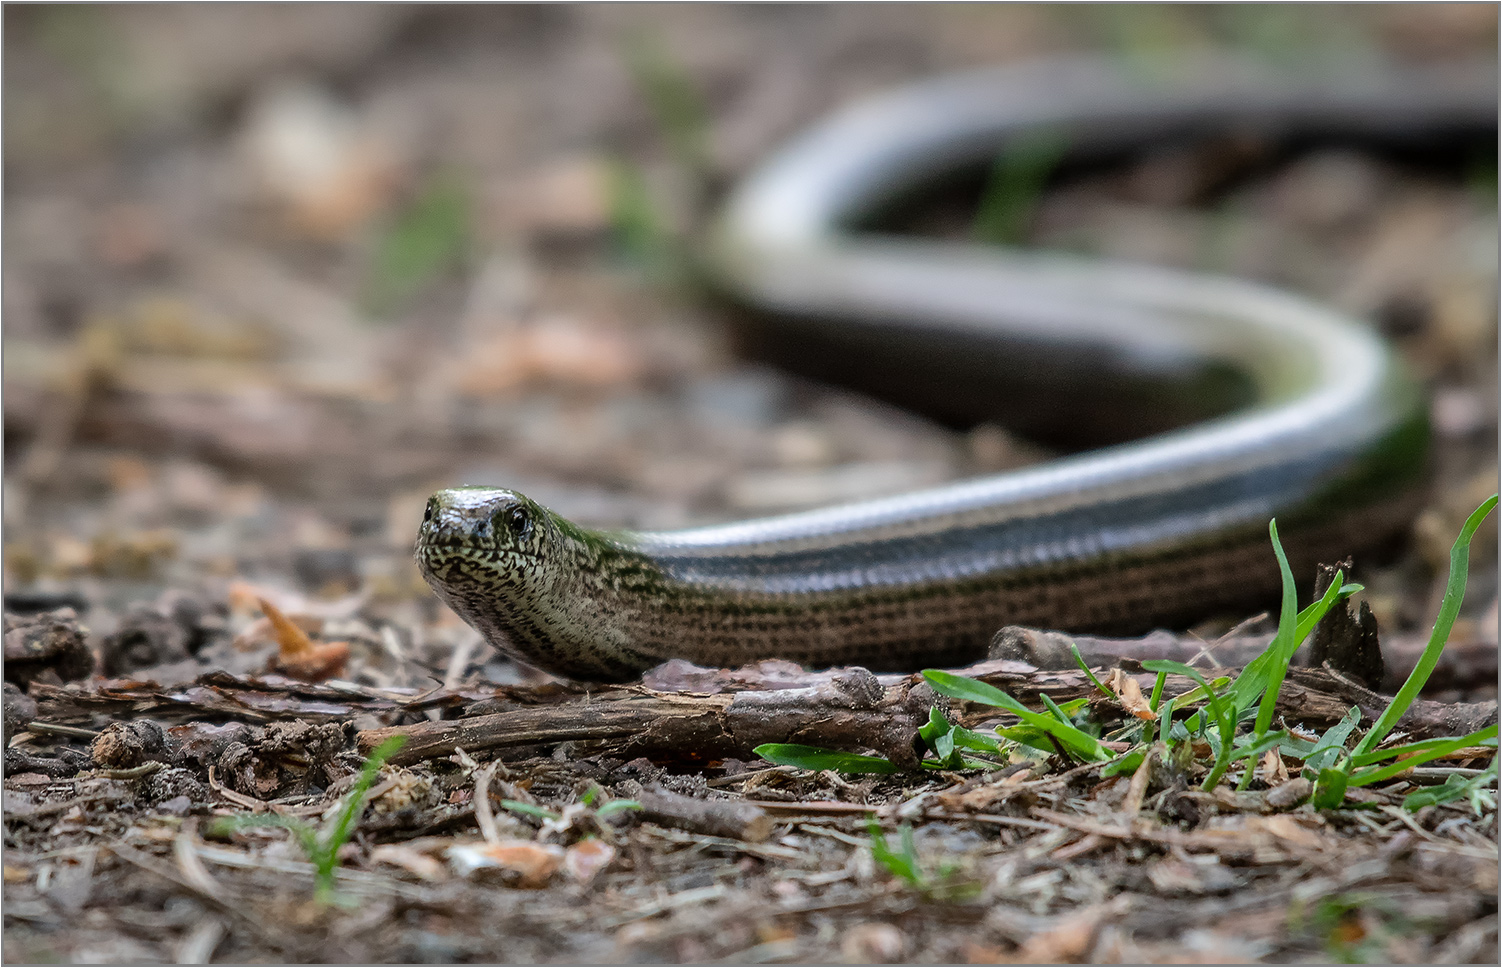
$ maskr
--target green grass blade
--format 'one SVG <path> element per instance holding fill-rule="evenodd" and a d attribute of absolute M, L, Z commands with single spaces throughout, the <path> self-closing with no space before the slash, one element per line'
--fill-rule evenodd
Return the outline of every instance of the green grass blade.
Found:
<path fill-rule="evenodd" d="M 1114 698 L 1114 694 L 1096 677 L 1085 662 L 1076 644 L 1071 640 L 1070 647 L 1072 655 L 1078 666 L 1084 673 L 1099 692 L 1107 697 Z"/>
<path fill-rule="evenodd" d="M 1072 721 L 1072 717 L 1078 714 L 1088 707 L 1089 700 L 1086 696 L 1061 703 L 1055 703 L 1050 697 L 1049 702 L 1054 703 L 1054 707 L 1061 711 L 1068 720 Z"/>
<path fill-rule="evenodd" d="M 978 731 L 973 731 L 960 726 L 955 726 L 952 731 L 953 738 L 955 745 L 965 749 L 981 752 L 998 753 L 1002 752 L 1001 738 L 997 735 Z"/>
<path fill-rule="evenodd" d="M 334 853 L 346 842 L 365 805 L 365 797 L 386 761 L 404 745 L 406 736 L 393 736 L 384 741 L 370 754 L 362 765 L 361 771 L 336 818 L 333 824 L 320 839 L 320 847 Z"/>
<path fill-rule="evenodd" d="M 950 733 L 953 728 L 938 706 L 930 707 L 930 717 L 928 722 L 918 730 L 919 735 L 928 745 L 930 749 L 936 749 L 935 744 L 943 737 Z"/>
<path fill-rule="evenodd" d="M 1427 751 L 1452 742 L 1456 737 L 1444 737 L 1389 747 L 1351 756 L 1352 766 L 1357 767 L 1365 766 L 1398 756 Z"/>
<path fill-rule="evenodd" d="M 1348 598 L 1355 593 L 1364 590 L 1365 586 L 1353 583 L 1342 583 L 1343 574 L 1338 570 L 1334 579 L 1320 600 L 1313 603 L 1299 613 L 1296 628 L 1296 637 L 1299 643 L 1304 642 L 1315 626 L 1333 605 Z"/>
<path fill-rule="evenodd" d="M 1330 767 L 1319 772 L 1311 802 L 1317 809 L 1336 809 L 1344 803 L 1345 793 L 1350 782 L 1350 777 L 1346 770 L 1338 767 Z"/>
<path fill-rule="evenodd" d="M 1068 142 L 1060 133 L 1044 131 L 1033 135 L 1020 137 L 997 157 L 991 169 L 972 227 L 973 236 L 980 242 L 1001 245 L 1014 245 L 1021 242 L 1046 182 L 1068 150 Z"/>
<path fill-rule="evenodd" d="M 1044 754 L 1050 754 L 1056 752 L 1046 732 L 1026 725 L 1010 727 L 1001 726 L 995 727 L 998 735 L 1008 741 Z"/>
<path fill-rule="evenodd" d="M 363 763 L 361 770 L 334 819 L 321 830 L 299 819 L 273 813 L 237 816 L 222 818 L 213 825 L 212 831 L 224 832 L 258 826 L 275 826 L 287 829 L 294 835 L 303 851 L 315 868 L 315 900 L 322 905 L 335 901 L 335 875 L 338 864 L 338 851 L 348 838 L 365 805 L 365 798 L 382 765 L 404 745 L 406 737 L 394 736 L 381 743 Z"/>
<path fill-rule="evenodd" d="M 1166 681 L 1166 673 L 1160 673 L 1156 676 L 1154 684 L 1149 700 L 1149 709 L 1155 713 L 1157 713 Z"/>
<path fill-rule="evenodd" d="M 1066 726 L 1072 726 L 1074 725 L 1070 716 L 1050 697 L 1045 694 L 1040 694 L 1040 700 L 1057 721 Z"/>
<path fill-rule="evenodd" d="M 364 296 L 364 305 L 375 316 L 384 316 L 396 311 L 443 275 L 460 267 L 471 244 L 471 200 L 462 181 L 450 174 L 439 174 L 429 182 L 416 200 L 397 217 L 378 241 Z"/>
<path fill-rule="evenodd" d="M 1205 729 L 1208 724 L 1203 710 L 1197 714 L 1200 723 L 1199 730 L 1210 741 L 1215 754 L 1215 761 L 1202 786 L 1203 791 L 1211 791 L 1217 785 L 1232 761 L 1231 753 L 1236 724 L 1235 709 L 1199 672 L 1188 665 L 1171 660 L 1151 660 L 1143 663 L 1144 668 L 1157 673 L 1161 677 L 1171 672 L 1187 676 L 1199 683 L 1193 692 L 1176 698 L 1181 706 L 1195 694 L 1203 692 L 1210 708 L 1210 715 L 1215 721 L 1217 733 L 1212 735 Z M 1185 721 L 1185 729 L 1189 728 L 1192 719 Z"/>
<path fill-rule="evenodd" d="M 669 274 L 676 270 L 673 238 L 663 220 L 640 168 L 624 159 L 614 159 L 609 170 L 609 217 L 613 244 L 619 256 L 632 265 L 651 272 Z"/>
<path fill-rule="evenodd" d="M 1469 799 L 1478 817 L 1485 809 L 1495 809 L 1496 799 L 1488 788 L 1498 780 L 1499 757 L 1494 756 L 1489 766 L 1479 774 L 1468 779 L 1457 775 L 1450 776 L 1443 785 L 1414 791 L 1406 796 L 1403 803 L 1405 809 L 1415 811 L 1425 806 L 1438 805 L 1464 797 Z"/>
<path fill-rule="evenodd" d="M 1260 756 L 1269 750 L 1278 746 L 1286 739 L 1288 734 L 1285 730 L 1278 730 L 1269 733 L 1252 743 L 1233 752 L 1228 759 L 1233 762 L 1252 757 Z"/>
<path fill-rule="evenodd" d="M 763 744 L 753 749 L 757 755 L 777 765 L 784 765 L 813 770 L 833 770 L 837 772 L 855 774 L 888 774 L 902 772 L 899 767 L 885 758 L 855 754 L 799 744 Z"/>
<path fill-rule="evenodd" d="M 1353 752 L 1358 755 L 1369 751 L 1386 736 L 1406 712 L 1435 668 L 1463 602 L 1468 573 L 1469 545 L 1477 529 L 1498 503 L 1498 495 L 1492 495 L 1470 515 L 1452 547 L 1450 559 L 1450 572 L 1440 610 L 1424 652 L 1412 672 L 1374 725 L 1363 737 Z"/>
<path fill-rule="evenodd" d="M 620 799 L 610 801 L 600 806 L 596 811 L 596 816 L 602 818 L 614 813 L 624 810 L 639 810 L 643 809 L 639 801 Z"/>
<path fill-rule="evenodd" d="M 937 737 L 932 745 L 935 756 L 938 761 L 947 764 L 955 760 L 956 754 L 954 738 L 951 731 L 946 731 L 945 733 Z"/>
<path fill-rule="evenodd" d="M 1342 720 L 1324 733 L 1304 758 L 1305 766 L 1316 774 L 1330 766 L 1343 749 L 1346 741 L 1361 719 L 1360 709 L 1353 706 Z"/>
<path fill-rule="evenodd" d="M 1278 664 L 1278 657 L 1286 652 L 1287 658 L 1282 661 L 1285 673 L 1288 662 L 1319 621 L 1334 604 L 1362 589 L 1362 585 L 1342 583 L 1342 575 L 1339 571 L 1322 597 L 1298 613 L 1293 625 L 1294 631 L 1291 642 L 1282 636 L 1285 616 L 1281 615 L 1278 632 L 1264 651 L 1246 665 L 1229 693 L 1237 711 L 1238 718 L 1264 695 L 1269 682 L 1272 668 Z M 1282 549 L 1274 538 L 1275 552 L 1282 558 Z M 1275 536 L 1275 522 L 1269 527 Z"/>
<path fill-rule="evenodd" d="M 1269 647 L 1270 659 L 1267 668 L 1267 681 L 1255 721 L 1254 731 L 1259 736 L 1269 731 L 1282 681 L 1285 677 L 1289 659 L 1298 643 L 1295 637 L 1297 621 L 1297 603 L 1296 590 L 1290 566 L 1280 542 L 1275 521 L 1270 522 L 1269 529 L 1282 580 L 1282 598 L 1278 631 Z"/>
<path fill-rule="evenodd" d="M 627 64 L 635 82 L 648 104 L 676 162 L 691 176 L 703 180 L 712 168 L 709 148 L 710 138 L 709 112 L 693 80 L 682 66 L 653 35 L 638 34 L 627 47 Z"/>
<path fill-rule="evenodd" d="M 937 692 L 950 697 L 1001 708 L 1019 715 L 1033 712 L 1000 689 L 980 681 L 940 670 L 923 670 L 923 676 Z"/>
<path fill-rule="evenodd" d="M 1450 802 L 1466 795 L 1468 783 L 1467 779 L 1458 775 L 1452 775 L 1440 786 L 1421 789 L 1410 793 L 1404 798 L 1403 805 L 1404 809 L 1413 812 L 1425 807 Z"/>
<path fill-rule="evenodd" d="M 868 824 L 868 832 L 871 839 L 870 847 L 874 859 L 890 872 L 914 886 L 919 886 L 922 879 L 922 873 L 917 861 L 911 826 L 905 823 L 899 832 L 899 850 L 895 851 L 891 849 L 876 819 L 869 819 Z"/>
<path fill-rule="evenodd" d="M 1171 660 L 1147 660 L 1142 663 L 1143 669 L 1160 674 L 1174 673 L 1190 678 L 1204 691 L 1211 714 L 1219 725 L 1231 711 L 1226 707 L 1225 702 L 1198 670 L 1186 664 Z M 1184 704 L 1186 698 L 1182 696 L 1178 698 L 1180 706 Z"/>
<path fill-rule="evenodd" d="M 1358 771 L 1350 777 L 1350 786 L 1362 786 L 1387 779 L 1404 772 L 1410 768 L 1435 759 L 1441 758 L 1466 747 L 1478 745 L 1488 739 L 1496 738 L 1498 734 L 1498 726 L 1494 724 L 1469 735 L 1452 739 L 1425 751 L 1382 767 Z"/>
<path fill-rule="evenodd" d="M 1317 744 L 1311 741 L 1304 740 L 1289 733 L 1280 744 L 1280 753 L 1305 761 L 1313 752 Z"/>
<path fill-rule="evenodd" d="M 1100 772 L 1103 779 L 1118 775 L 1125 775 L 1133 773 L 1139 768 L 1146 754 L 1145 748 L 1138 748 L 1122 754 L 1118 759 L 1104 767 Z"/>
<path fill-rule="evenodd" d="M 1060 709 L 1057 716 L 1034 712 L 1004 692 L 988 684 L 940 670 L 923 671 L 925 678 L 937 692 L 948 696 L 1002 708 L 1017 715 L 1023 722 L 1050 735 L 1072 754 L 1084 761 L 1105 762 L 1115 757 L 1102 746 L 1098 740 L 1069 723 L 1065 714 Z M 1056 703 L 1052 709 L 1058 710 Z"/>
<path fill-rule="evenodd" d="M 498 802 L 502 808 L 512 812 L 544 820 L 559 820 L 558 814 L 536 805 L 509 799 L 503 799 Z"/>

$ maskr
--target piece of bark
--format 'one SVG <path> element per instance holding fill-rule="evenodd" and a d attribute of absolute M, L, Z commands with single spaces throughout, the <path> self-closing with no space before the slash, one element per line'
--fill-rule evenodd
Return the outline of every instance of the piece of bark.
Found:
<path fill-rule="evenodd" d="M 92 675 L 96 659 L 88 647 L 83 630 L 79 627 L 76 614 L 72 608 L 61 609 L 30 616 L 4 615 L 4 679 L 24 688 L 33 681 L 49 672 L 54 673 L 62 683 Z"/>
<path fill-rule="evenodd" d="M 1376 619 L 1366 602 L 1361 602 L 1358 611 L 1353 611 L 1350 599 L 1334 605 L 1312 630 L 1307 646 L 1307 664 L 1313 668 L 1326 665 L 1372 689 L 1379 688 L 1384 680 L 1385 668 Z M 1314 593 L 1316 597 L 1323 597 L 1338 571 L 1349 575 L 1353 563 L 1348 559 L 1336 566 L 1321 564 L 1317 572 Z"/>
<path fill-rule="evenodd" d="M 3 684 L 3 741 L 8 744 L 11 736 L 23 731 L 27 724 L 36 719 L 38 710 L 35 702 L 12 683 L 6 680 Z"/>
<path fill-rule="evenodd" d="M 130 718 L 146 717 L 183 722 L 235 719 L 261 724 L 270 720 L 295 718 L 311 722 L 346 721 L 359 715 L 394 716 L 408 709 L 417 710 L 507 694 L 504 688 L 446 690 L 432 696 L 420 696 L 414 689 L 409 692 L 422 703 L 409 704 L 401 699 L 402 691 L 342 683 L 335 687 L 305 682 L 278 675 L 238 675 L 215 669 L 169 685 L 132 678 L 107 680 L 93 679 L 60 687 L 40 681 L 32 683 L 29 693 L 38 702 L 41 718 L 60 723 L 90 721 L 93 717 Z M 579 694 L 579 690 L 571 690 L 563 694 Z"/>
<path fill-rule="evenodd" d="M 741 801 L 700 799 L 675 793 L 655 785 L 643 790 L 635 799 L 643 806 L 639 814 L 646 820 L 694 833 L 758 843 L 764 841 L 771 835 L 774 825 L 771 817 L 762 808 Z"/>
<path fill-rule="evenodd" d="M 1179 636 L 1160 630 L 1138 638 L 1109 638 L 1044 631 L 1009 625 L 996 633 L 991 644 L 991 657 L 1026 663 L 1039 669 L 1070 670 L 1078 668 L 1068 646 L 1073 642 L 1091 668 L 1111 667 L 1123 659 L 1135 661 L 1166 659 L 1193 665 L 1208 673 L 1212 670 L 1204 658 L 1207 654 L 1223 667 L 1242 667 L 1266 649 L 1271 633 L 1234 635 L 1209 643 L 1197 638 Z M 1463 688 L 1495 681 L 1498 673 L 1498 650 L 1495 644 L 1477 638 L 1463 639 L 1451 638 L 1425 686 L 1426 691 Z M 1380 689 L 1393 694 L 1416 665 L 1427 644 L 1427 635 L 1389 635 L 1382 644 L 1385 670 Z M 1302 647 L 1293 659 L 1293 666 L 1311 666 L 1308 650 Z"/>

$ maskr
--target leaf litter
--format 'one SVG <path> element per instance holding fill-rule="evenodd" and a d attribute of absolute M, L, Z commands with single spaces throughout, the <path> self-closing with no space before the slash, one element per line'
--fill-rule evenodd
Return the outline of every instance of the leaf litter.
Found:
<path fill-rule="evenodd" d="M 562 140 L 449 83 L 445 59 L 381 46 L 415 16 L 439 36 L 480 37 L 462 23 L 391 10 L 296 32 L 311 44 L 343 44 L 352 101 L 319 86 L 291 97 L 252 76 L 213 81 L 244 93 L 256 165 L 310 129 L 339 163 L 316 177 L 279 155 L 274 181 L 248 185 L 232 231 L 190 177 L 165 196 L 115 162 L 107 135 L 8 144 L 19 186 L 7 269 L 32 288 L 7 310 L 7 434 L 24 458 L 6 484 L 5 955 L 12 960 L 862 961 L 1491 960 L 1496 950 L 1496 751 L 1476 741 L 1363 786 L 1346 785 L 1339 809 L 1310 803 L 1339 759 L 1316 749 L 1358 709 L 1340 744 L 1367 731 L 1417 660 L 1442 592 L 1446 552 L 1463 519 L 1495 485 L 1495 414 L 1479 386 L 1495 376 L 1492 266 L 1434 227 L 1459 221 L 1495 230 L 1471 196 L 1354 156 L 1300 158 L 1208 213 L 1161 197 L 1186 154 L 1144 159 L 1123 179 L 1074 185 L 1031 206 L 1031 241 L 1070 246 L 1086 231 L 1108 252 L 1145 237 L 1168 262 L 1216 238 L 1229 270 L 1310 291 L 1382 320 L 1439 388 L 1441 494 L 1416 525 L 1420 559 L 1364 579 L 1395 683 L 1374 684 L 1323 668 L 1291 669 L 1267 732 L 1287 735 L 1200 790 L 1219 751 L 1214 727 L 1176 736 L 1189 706 L 1137 753 L 1113 732 L 1144 726 L 1197 683 L 1144 665 L 1180 661 L 1211 681 L 1234 675 L 1268 644 L 1268 627 L 1126 642 L 1136 661 L 1101 662 L 1081 639 L 1087 667 L 1002 657 L 971 669 L 1041 718 L 1025 723 L 965 700 L 900 706 L 942 746 L 886 773 L 842 773 L 852 754 L 892 764 L 897 743 L 858 743 L 839 761 L 776 767 L 745 737 L 720 749 L 535 732 L 492 747 L 465 743 L 373 771 L 347 838 L 326 843 L 321 870 L 287 828 L 334 829 L 382 729 L 595 719 L 618 704 L 647 713 L 700 696 L 774 709 L 779 690 L 816 689 L 846 673 L 810 674 L 782 662 L 724 671 L 671 664 L 630 690 L 579 692 L 499 661 L 428 597 L 405 557 L 424 493 L 447 475 L 538 481 L 554 504 L 616 524 L 672 525 L 735 515 L 770 493 L 792 508 L 860 483 L 954 477 L 1038 458 L 996 427 L 965 435 L 869 411 L 843 397 L 728 364 L 727 349 L 682 323 L 677 297 L 621 281 L 618 264 L 672 261 L 675 211 L 648 211 L 661 175 L 650 158 L 587 162 L 636 187 L 587 215 L 485 207 L 520 172 L 579 168 L 576 116 Z M 433 85 L 512 133 L 460 219 L 442 171 L 422 168 L 387 106 Z M 1460 616 L 1439 673 L 1385 742 L 1409 746 L 1495 722 L 1495 693 L 1468 682 L 1469 657 L 1495 657 L 1495 602 Z M 790 107 L 762 83 L 767 48 L 731 10 L 679 27 L 737 40 L 750 99 L 775 119 L 743 120 L 744 131 L 788 129 L 822 111 L 816 97 Z M 1042 30 L 1033 11 L 972 12 L 1017 20 L 1000 32 L 953 26 L 957 12 L 861 28 L 922 52 Z M 121 203 L 78 212 L 75 178 L 46 151 L 99 151 Z M 603 16 L 582 11 L 573 27 L 510 26 L 587 50 L 612 41 Z M 817 91 L 864 42 L 835 28 L 811 76 Z M 370 292 L 359 259 L 412 253 L 389 292 Z M 577 59 L 551 52 L 526 86 L 563 89 Z M 182 24 L 131 33 L 186 51 Z M 637 66 L 657 77 L 701 77 L 698 62 Z M 225 817 L 276 817 L 278 826 L 214 830 Z M 1323 254 L 1268 268 L 1267 239 L 1287 251 Z M 882 676 L 881 695 L 912 697 L 921 682 Z M 713 139 L 695 148 L 696 167 L 736 148 Z M 189 131 L 192 150 L 212 158 L 220 143 Z M 1373 29 L 1407 36 L 1397 7 Z M 1473 558 L 1493 558 L 1495 537 L 1483 531 Z M 374 70 L 389 48 L 408 73 Z M 1282 212 L 1247 229 L 1237 212 Z M 365 298 L 383 304 L 376 325 L 359 311 Z M 87 14 L 46 30 L 88 30 Z M 1434 264 L 1404 268 L 1415 247 Z M 329 903 L 312 902 L 326 870 Z"/>

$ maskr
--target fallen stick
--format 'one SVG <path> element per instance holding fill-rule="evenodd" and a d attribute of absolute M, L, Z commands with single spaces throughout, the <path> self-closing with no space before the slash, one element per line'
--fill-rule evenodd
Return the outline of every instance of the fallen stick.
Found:
<path fill-rule="evenodd" d="M 705 800 L 673 793 L 659 787 L 644 789 L 635 799 L 641 804 L 641 816 L 646 820 L 694 833 L 756 843 L 764 841 L 771 835 L 775 823 L 761 807 L 743 801 L 729 800 Z"/>
<path fill-rule="evenodd" d="M 473 752 L 573 741 L 634 756 L 674 752 L 702 757 L 750 756 L 755 746 L 770 742 L 793 742 L 874 749 L 903 767 L 917 767 L 919 757 L 913 740 L 935 703 L 946 703 L 919 677 L 900 677 L 904 681 L 886 686 L 865 668 L 847 668 L 809 687 L 712 695 L 650 692 L 638 686 L 537 707 L 519 707 L 472 718 L 362 731 L 356 736 L 361 750 L 367 753 L 391 735 L 406 736 L 407 742 L 391 761 L 402 764 L 450 754 L 457 746 Z"/>
<path fill-rule="evenodd" d="M 356 740 L 366 754 L 390 736 L 403 735 L 408 741 L 392 762 L 409 763 L 451 754 L 455 748 L 498 751 L 573 741 L 584 751 L 627 757 L 658 755 L 682 758 L 749 757 L 760 743 L 796 743 L 848 750 L 873 750 L 905 769 L 918 766 L 918 729 L 928 721 L 930 707 L 951 708 L 920 676 L 876 676 L 859 667 L 809 674 L 814 686 L 716 694 L 658 693 L 637 686 L 541 706 L 520 706 L 471 718 L 361 731 Z M 1368 720 L 1379 714 L 1387 699 L 1319 669 L 1292 670 L 1280 693 L 1277 712 L 1291 723 L 1332 723 L 1340 720 L 1354 703 Z M 1083 671 L 1047 671 L 1009 660 L 990 660 L 956 671 L 995 685 L 1021 701 L 1035 703 L 1043 693 L 1057 701 L 1086 697 L 1103 698 Z M 1497 720 L 1496 702 L 1457 704 L 1418 702 L 1398 725 L 1414 739 L 1468 732 Z M 972 723 L 998 715 L 992 708 L 958 703 L 950 718 Z M 1188 677 L 1168 676 L 1165 694 L 1178 695 L 1195 688 Z M 1134 675 L 1145 689 L 1151 689 L 1154 675 Z"/>

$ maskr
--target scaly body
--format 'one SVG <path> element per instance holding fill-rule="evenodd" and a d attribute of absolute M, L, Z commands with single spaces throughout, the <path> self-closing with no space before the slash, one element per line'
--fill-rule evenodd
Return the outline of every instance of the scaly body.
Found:
<path fill-rule="evenodd" d="M 442 598 L 500 649 L 540 668 L 584 680 L 625 680 L 670 657 L 718 666 L 778 655 L 808 663 L 892 668 L 973 659 L 999 625 L 1013 623 L 1086 631 L 1127 632 L 1265 598 L 1277 579 L 1265 526 L 1276 515 L 1297 568 L 1371 547 L 1400 531 L 1419 500 L 1427 438 L 1424 401 L 1387 347 L 1356 322 L 1292 296 L 1237 281 L 1144 267 L 879 236 L 851 229 L 881 204 L 932 175 L 981 160 L 1043 127 L 1086 153 L 1230 122 L 1269 124 L 1279 135 L 1334 129 L 1377 139 L 1412 138 L 1495 123 L 1495 83 L 1490 77 L 1430 74 L 1315 87 L 1245 76 L 1224 64 L 1184 66 L 1177 82 L 1132 78 L 1093 61 L 971 75 L 920 85 L 847 112 L 793 144 L 736 193 L 715 235 L 710 265 L 726 296 L 763 314 L 762 336 L 818 347 L 829 367 L 865 359 L 894 382 L 946 361 L 984 374 L 1000 396 L 1027 382 L 1048 386 L 1041 359 L 1091 373 L 1123 399 L 1161 399 L 1211 416 L 1200 423 L 1011 474 L 812 512 L 676 532 L 612 533 L 584 530 L 508 489 L 464 487 L 435 494 L 419 536 L 417 562 Z M 1037 420 L 1114 422 L 1116 402 L 1086 386 L 1056 393 Z M 977 396 L 973 387 L 944 387 L 955 399 Z"/>

